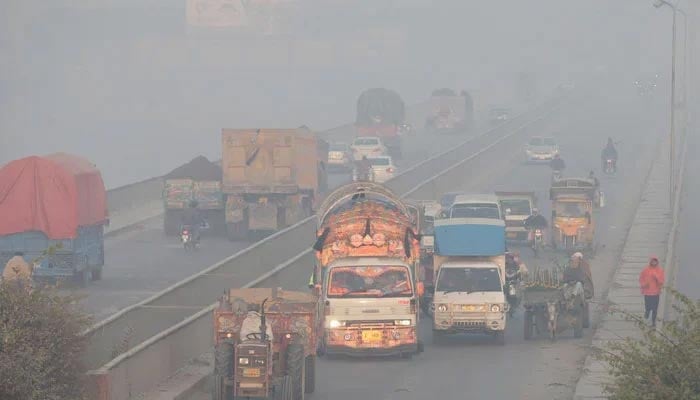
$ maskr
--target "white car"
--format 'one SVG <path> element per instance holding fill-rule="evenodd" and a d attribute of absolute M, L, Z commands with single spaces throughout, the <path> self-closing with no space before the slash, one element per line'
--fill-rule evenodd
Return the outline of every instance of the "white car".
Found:
<path fill-rule="evenodd" d="M 550 137 L 532 137 L 525 147 L 525 151 L 528 161 L 533 162 L 548 162 L 552 160 L 556 154 L 559 154 L 559 147 L 554 138 Z"/>
<path fill-rule="evenodd" d="M 374 182 L 383 183 L 390 179 L 394 177 L 396 172 L 396 167 L 393 162 L 392 158 L 389 156 L 381 156 L 377 157 L 367 157 L 372 166 L 372 173 Z"/>
<path fill-rule="evenodd" d="M 378 137 L 356 137 L 351 146 L 353 157 L 355 161 L 359 161 L 365 156 L 371 158 L 387 154 L 387 149 Z"/>

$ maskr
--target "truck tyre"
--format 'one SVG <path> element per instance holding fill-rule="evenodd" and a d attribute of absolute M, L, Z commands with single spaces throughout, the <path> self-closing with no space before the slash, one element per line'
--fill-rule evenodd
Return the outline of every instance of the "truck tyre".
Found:
<path fill-rule="evenodd" d="M 434 345 L 438 345 L 442 344 L 444 335 L 443 333 L 439 331 L 433 330 L 432 341 Z"/>
<path fill-rule="evenodd" d="M 215 360 L 213 377 L 212 398 L 214 400 L 228 400 L 232 399 L 232 390 L 233 386 L 225 384 L 228 379 L 232 379 L 233 375 L 234 347 L 232 343 L 221 343 L 215 347 Z"/>
<path fill-rule="evenodd" d="M 589 303 L 585 301 L 584 305 L 583 314 L 583 322 L 582 324 L 583 328 L 589 328 L 590 326 L 590 318 Z"/>
<path fill-rule="evenodd" d="M 273 391 L 272 400 L 293 400 L 294 390 L 293 379 L 288 375 L 278 378 L 273 384 Z"/>
<path fill-rule="evenodd" d="M 304 384 L 305 383 L 304 368 L 305 364 L 304 349 L 303 344 L 290 344 L 287 348 L 287 375 L 292 379 L 293 393 L 292 400 L 304 400 L 305 391 Z"/>
<path fill-rule="evenodd" d="M 533 315 L 532 311 L 526 310 L 523 317 L 524 323 L 524 340 L 529 340 L 532 338 L 533 328 Z"/>
<path fill-rule="evenodd" d="M 166 236 L 175 236 L 179 234 L 180 224 L 176 217 L 176 210 L 166 210 L 164 215 L 163 226 L 164 232 Z"/>
<path fill-rule="evenodd" d="M 227 223 L 226 226 L 227 236 L 230 241 L 247 241 L 249 238 L 249 216 L 248 211 L 246 208 L 243 212 L 243 220 L 239 222 L 235 223 Z"/>
<path fill-rule="evenodd" d="M 496 344 L 501 346 L 505 345 L 505 332 L 504 330 L 502 331 L 496 331 L 494 334 L 494 340 Z"/>
<path fill-rule="evenodd" d="M 314 355 L 310 355 L 305 358 L 305 367 L 304 365 L 305 373 L 305 393 L 309 394 L 315 392 L 315 372 L 316 358 Z"/>

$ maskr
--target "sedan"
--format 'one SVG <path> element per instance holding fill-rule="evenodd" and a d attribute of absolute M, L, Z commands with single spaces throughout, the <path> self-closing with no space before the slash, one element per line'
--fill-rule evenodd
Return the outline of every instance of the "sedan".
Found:
<path fill-rule="evenodd" d="M 368 159 L 372 166 L 372 173 L 374 181 L 378 183 L 383 183 L 390 179 L 394 177 L 396 172 L 396 167 L 393 162 L 392 158 L 389 156 L 378 156 L 380 157 L 368 158 Z"/>
<path fill-rule="evenodd" d="M 528 161 L 533 162 L 547 162 L 553 159 L 556 154 L 559 154 L 559 147 L 553 137 L 533 137 L 525 147 L 526 156 Z"/>
<path fill-rule="evenodd" d="M 354 160 L 359 161 L 365 156 L 369 158 L 387 154 L 387 149 L 378 137 L 357 137 L 350 146 L 352 150 Z"/>

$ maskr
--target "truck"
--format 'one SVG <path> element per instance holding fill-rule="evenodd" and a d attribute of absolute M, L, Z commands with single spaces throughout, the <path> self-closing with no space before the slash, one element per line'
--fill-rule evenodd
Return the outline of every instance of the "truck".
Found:
<path fill-rule="evenodd" d="M 16 252 L 21 252 L 27 262 L 34 262 L 33 279 L 39 281 L 71 280 L 83 287 L 87 286 L 91 280 L 101 280 L 105 258 L 103 232 L 108 220 L 106 192 L 100 171 L 89 161 L 80 157 L 63 153 L 56 153 L 44 156 L 32 156 L 12 161 L 0 169 L 0 265 L 4 266 Z"/>
<path fill-rule="evenodd" d="M 468 133 L 474 128 L 474 115 L 473 102 L 469 93 L 463 90 L 459 95 L 451 89 L 447 88 L 433 90 L 431 98 L 431 111 L 426 119 L 425 126 L 427 130 L 435 132 L 454 133 Z"/>
<path fill-rule="evenodd" d="M 483 333 L 492 335 L 498 344 L 505 344 L 504 334 L 507 322 L 508 303 L 504 293 L 505 277 L 505 224 L 502 220 L 487 218 L 450 218 L 434 221 L 435 237 L 434 261 L 436 280 L 433 297 L 433 342 L 439 344 L 446 335 L 465 333 Z"/>
<path fill-rule="evenodd" d="M 553 180 L 550 192 L 550 198 L 552 202 L 552 246 L 556 249 L 560 249 L 568 251 L 581 250 L 592 250 L 594 242 L 595 225 L 594 216 L 594 210 L 598 199 L 602 199 L 593 180 L 585 178 L 561 178 Z"/>
<path fill-rule="evenodd" d="M 417 277 L 419 257 L 419 236 L 409 207 L 401 201 L 399 197 L 382 185 L 369 182 L 356 182 L 338 188 L 324 200 L 317 213 L 319 223 L 314 248 L 317 260 L 311 282 L 321 300 L 323 336 L 321 347 L 325 354 L 339 354 L 355 356 L 399 355 L 407 359 L 424 349 L 418 331 L 420 300 L 424 287 Z"/>
<path fill-rule="evenodd" d="M 259 231 L 267 232 L 280 230 L 312 215 L 314 208 L 327 186 L 328 143 L 318 137 L 305 126 L 295 129 L 222 129 L 222 189 L 225 199 L 225 219 L 227 235 L 232 240 L 247 240 L 252 232 Z"/>
<path fill-rule="evenodd" d="M 394 91 L 383 88 L 372 88 L 362 92 L 357 101 L 355 125 L 357 137 L 375 136 L 380 138 L 382 142 L 387 148 L 389 155 L 396 159 L 400 159 L 402 154 L 401 147 L 401 137 L 402 131 L 400 128 L 405 125 L 405 104 L 399 95 Z"/>
<path fill-rule="evenodd" d="M 524 243 L 528 242 L 529 233 L 524 225 L 525 220 L 531 215 L 536 203 L 536 197 L 534 192 L 522 191 L 523 192 L 513 191 L 509 192 L 503 191 L 497 191 L 496 194 L 505 217 L 506 231 L 506 241 L 516 243 Z"/>
<path fill-rule="evenodd" d="M 310 293 L 287 291 L 280 288 L 241 288 L 229 290 L 219 298 L 219 303 L 213 312 L 215 362 L 211 390 L 212 400 L 251 399 L 282 400 L 303 400 L 306 394 L 314 393 L 318 322 L 318 298 Z"/>
<path fill-rule="evenodd" d="M 166 235 L 172 236 L 180 233 L 182 214 L 184 209 L 188 207 L 191 201 L 196 201 L 200 210 L 210 226 L 210 232 L 217 233 L 223 233 L 225 228 L 224 219 L 225 202 L 223 193 L 221 189 L 222 171 L 220 166 L 211 162 L 204 156 L 200 156 L 164 175 L 163 197 L 164 209 L 164 231 Z"/>

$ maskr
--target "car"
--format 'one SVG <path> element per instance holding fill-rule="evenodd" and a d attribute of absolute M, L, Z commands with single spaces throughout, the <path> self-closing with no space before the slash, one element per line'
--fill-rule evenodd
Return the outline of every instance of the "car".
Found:
<path fill-rule="evenodd" d="M 375 157 L 387 154 L 387 149 L 378 137 L 356 137 L 351 146 L 354 161 L 359 161 L 365 156 L 368 158 Z"/>
<path fill-rule="evenodd" d="M 330 170 L 338 170 L 347 171 L 352 170 L 353 166 L 353 159 L 352 152 L 349 145 L 345 143 L 334 143 L 329 145 L 328 160 L 328 166 Z"/>
<path fill-rule="evenodd" d="M 510 109 L 503 107 L 492 107 L 489 113 L 489 118 L 492 125 L 503 123 L 511 119 L 511 113 Z"/>
<path fill-rule="evenodd" d="M 559 147 L 556 141 L 553 137 L 536 137 L 532 137 L 525 147 L 525 152 L 528 162 L 548 162 L 552 160 L 556 154 L 559 154 Z"/>
<path fill-rule="evenodd" d="M 380 156 L 378 157 L 368 158 L 368 159 L 372 166 L 372 173 L 374 182 L 379 183 L 383 183 L 395 176 L 397 170 L 390 156 Z"/>

